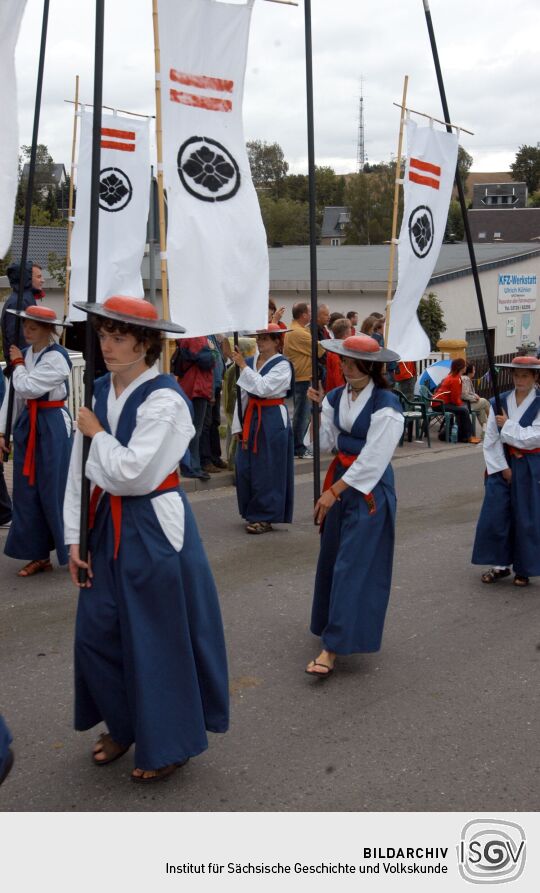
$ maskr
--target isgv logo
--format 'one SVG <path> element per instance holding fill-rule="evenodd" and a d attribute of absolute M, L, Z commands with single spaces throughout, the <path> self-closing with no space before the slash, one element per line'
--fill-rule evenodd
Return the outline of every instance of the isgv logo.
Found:
<path fill-rule="evenodd" d="M 464 826 L 458 848 L 458 859 L 460 875 L 467 881 L 480 884 L 495 883 L 505 883 L 517 879 L 524 870 L 526 855 L 526 840 L 524 830 L 516 823 L 496 819 L 472 820 Z"/>

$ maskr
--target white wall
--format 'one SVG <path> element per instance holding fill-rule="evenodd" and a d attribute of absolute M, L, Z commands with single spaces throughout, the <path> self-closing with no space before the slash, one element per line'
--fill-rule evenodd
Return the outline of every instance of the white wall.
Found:
<path fill-rule="evenodd" d="M 480 280 L 485 309 L 489 328 L 495 328 L 495 355 L 514 352 L 521 341 L 521 327 L 522 313 L 497 313 L 499 274 L 535 274 L 540 282 L 540 257 L 535 257 L 517 263 L 513 263 L 480 273 Z M 442 304 L 447 329 L 443 337 L 464 339 L 466 330 L 481 330 L 480 316 L 472 274 L 433 285 L 430 290 L 436 293 Z M 537 342 L 540 334 L 540 289 L 538 295 L 538 309 L 531 313 L 531 329 L 530 340 Z M 508 318 L 515 319 L 516 325 L 515 334 L 507 336 L 507 322 Z"/>

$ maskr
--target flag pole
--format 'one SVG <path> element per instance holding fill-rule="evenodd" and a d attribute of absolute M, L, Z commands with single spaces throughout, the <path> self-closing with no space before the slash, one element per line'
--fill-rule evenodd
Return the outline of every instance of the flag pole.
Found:
<path fill-rule="evenodd" d="M 25 277 L 24 273 L 28 257 L 29 239 L 36 163 L 44 68 L 49 12 L 49 0 L 44 0 L 40 49 L 37 79 L 32 138 L 31 149 L 29 162 L 22 245 L 21 251 L 19 283 L 16 308 L 19 312 L 23 307 Z M 11 377 L 10 379 L 6 425 L 4 434 L 6 453 L 6 460 L 9 454 L 12 425 L 13 406 L 15 395 Z M 21 317 L 16 315 L 14 344 L 18 345 L 21 327 Z M 4 357 L 8 366 L 10 362 L 10 357 Z"/>
<path fill-rule="evenodd" d="M 67 236 L 66 259 L 65 294 L 64 295 L 64 321 L 67 317 L 69 312 L 69 296 L 71 265 L 71 244 L 73 225 L 74 174 L 75 168 L 76 146 L 78 123 L 79 97 L 79 75 L 76 75 L 75 86 L 74 116 L 73 123 L 70 182 L 68 208 L 68 221 Z M 65 328 L 62 337 L 62 343 L 65 343 Z"/>
<path fill-rule="evenodd" d="M 500 396 L 495 369 L 494 355 L 489 336 L 488 326 L 475 254 L 468 216 L 463 185 L 458 167 L 456 167 L 455 180 L 459 198 L 470 259 L 471 267 L 483 332 L 490 374 L 493 385 L 496 411 L 499 415 L 502 409 L 500 400 Z M 442 73 L 429 4 L 429 0 L 422 0 L 424 8 L 441 101 L 447 132 L 451 132 L 452 128 L 450 124 L 451 119 L 448 107 Z"/>
<path fill-rule="evenodd" d="M 406 109 L 405 110 L 408 85 L 408 75 L 405 75 L 404 80 L 402 102 L 402 108 L 400 122 L 396 163 L 392 225 L 389 268 L 387 287 L 386 319 L 385 332 L 385 346 L 388 342 L 389 334 L 394 275 L 396 247 L 397 243 L 397 231 L 399 200 L 399 189 L 403 182 L 401 175 L 402 155 L 403 138 Z"/>
<path fill-rule="evenodd" d="M 312 342 L 312 385 L 315 390 L 319 390 L 317 319 L 317 264 L 316 241 L 317 237 L 316 222 L 316 194 L 314 132 L 313 91 L 312 44 L 311 21 L 311 0 L 305 0 L 304 6 L 305 16 L 306 87 L 307 112 L 308 164 L 310 253 L 311 338 Z M 314 481 L 313 486 L 314 500 L 315 504 L 320 496 L 320 454 L 319 415 L 316 404 L 312 404 L 312 415 L 313 467 Z"/>
<path fill-rule="evenodd" d="M 89 234 L 88 287 L 87 302 L 96 303 L 97 288 L 99 217 L 99 197 L 101 150 L 103 66 L 104 30 L 104 0 L 96 0 L 93 116 Z M 85 435 L 83 440 L 81 486 L 80 536 L 79 544 L 80 559 L 86 562 L 88 558 L 88 536 L 90 489 L 90 481 L 86 478 L 85 470 L 91 443 L 91 439 Z M 92 410 L 93 389 L 95 366 L 95 353 L 96 337 L 91 321 L 87 320 L 85 328 L 85 355 L 84 406 Z M 78 573 L 79 583 L 86 583 L 87 571 L 81 567 Z"/>
<path fill-rule="evenodd" d="M 170 320 L 170 308 L 168 290 L 168 278 L 166 252 L 167 248 L 167 237 L 166 232 L 163 169 L 163 145 L 162 112 L 161 67 L 160 50 L 159 27 L 158 0 L 152 0 L 153 31 L 154 37 L 155 83 L 156 125 L 157 171 L 158 210 L 159 230 L 160 254 L 161 287 L 163 315 L 165 320 Z M 168 339 L 165 360 L 168 370 L 172 352 L 170 339 Z"/>

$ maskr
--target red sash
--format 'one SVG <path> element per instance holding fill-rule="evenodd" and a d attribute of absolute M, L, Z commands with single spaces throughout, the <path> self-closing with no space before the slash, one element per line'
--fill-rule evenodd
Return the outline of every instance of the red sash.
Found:
<path fill-rule="evenodd" d="M 28 477 L 30 486 L 35 486 L 35 457 L 37 428 L 37 415 L 38 409 L 63 408 L 65 404 L 65 400 L 53 401 L 47 401 L 35 399 L 30 399 L 26 401 L 29 415 L 29 433 L 23 468 L 23 475 Z"/>
<path fill-rule="evenodd" d="M 121 536 L 122 508 L 122 497 L 109 494 L 111 512 L 114 534 L 114 559 L 117 559 Z M 89 530 L 93 529 L 98 502 L 99 498 L 103 492 L 102 488 L 96 485 L 92 493 L 89 510 Z M 155 492 L 172 489 L 180 485 L 180 478 L 178 473 L 174 471 L 156 488 Z"/>
<path fill-rule="evenodd" d="M 252 452 L 256 454 L 258 450 L 258 436 L 261 425 L 262 417 L 262 407 L 267 406 L 272 406 L 283 405 L 285 401 L 284 398 L 277 398 L 269 399 L 250 397 L 244 419 L 242 434 L 243 445 L 243 449 L 247 449 L 252 418 L 255 408 L 257 408 L 258 418 Z"/>
<path fill-rule="evenodd" d="M 338 452 L 329 467 L 326 474 L 323 486 L 323 492 L 331 488 L 334 482 L 335 472 L 339 463 L 346 468 L 351 467 L 359 455 L 346 454 L 342 452 Z M 367 504 L 369 514 L 374 514 L 376 511 L 376 505 L 373 493 L 362 494 Z"/>
<path fill-rule="evenodd" d="M 540 448 L 533 449 L 529 450 L 518 449 L 512 446 L 508 446 L 508 451 L 510 455 L 518 459 L 522 458 L 524 455 L 535 454 L 540 453 Z"/>

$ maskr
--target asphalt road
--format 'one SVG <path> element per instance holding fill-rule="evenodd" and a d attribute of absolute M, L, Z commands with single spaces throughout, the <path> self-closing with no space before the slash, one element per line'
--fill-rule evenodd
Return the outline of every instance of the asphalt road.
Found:
<path fill-rule="evenodd" d="M 247 810 L 530 811 L 538 809 L 539 733 L 538 688 L 540 664 L 540 581 L 521 591 L 506 580 L 488 588 L 479 581 L 480 569 L 470 566 L 471 543 L 482 494 L 482 450 L 467 446 L 450 454 L 426 452 L 396 463 L 399 510 L 393 585 L 382 652 L 342 658 L 331 681 L 310 680 L 302 670 L 319 645 L 307 630 L 319 537 L 311 522 L 311 477 L 297 477 L 295 525 L 261 537 L 246 537 L 238 517 L 232 488 L 190 495 L 220 591 L 230 658 L 232 722 L 228 735 L 210 735 L 210 748 L 165 783 L 146 790 L 129 782 L 130 756 L 97 770 L 88 757 L 98 729 L 83 734 L 72 731 L 72 641 L 76 594 L 63 570 L 24 581 L 14 575 L 19 564 L 0 555 L 0 704 L 15 736 L 16 766 L 0 792 L 0 811 L 140 810 L 235 811 Z"/>

